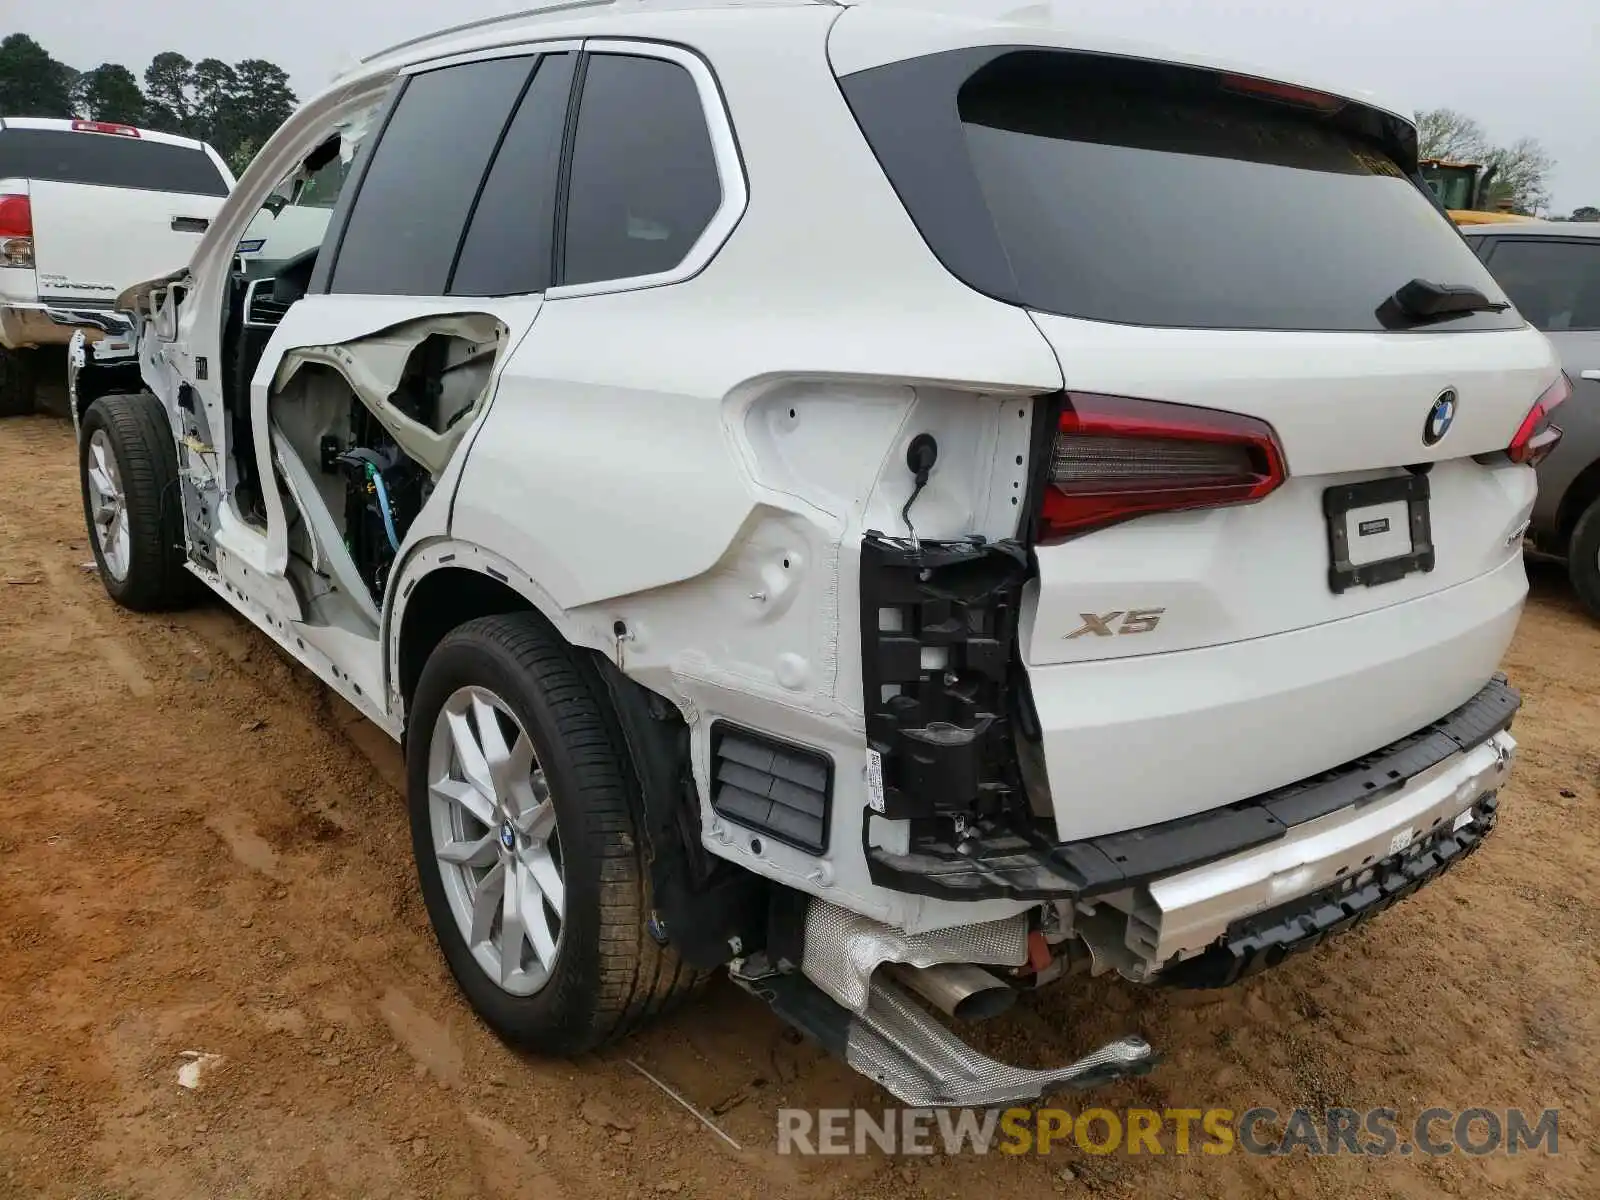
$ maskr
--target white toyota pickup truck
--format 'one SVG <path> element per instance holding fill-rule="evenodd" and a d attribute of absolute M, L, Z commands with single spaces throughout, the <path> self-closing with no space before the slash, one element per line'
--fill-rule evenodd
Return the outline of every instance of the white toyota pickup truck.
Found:
<path fill-rule="evenodd" d="M 126 333 L 126 323 L 113 312 L 115 297 L 128 285 L 187 262 L 235 180 L 225 163 L 212 147 L 196 140 L 115 123 L 65 119 L 0 117 L 0 417 L 32 411 L 35 373 L 33 349 L 68 343 L 76 329 L 87 329 L 90 340 Z"/>

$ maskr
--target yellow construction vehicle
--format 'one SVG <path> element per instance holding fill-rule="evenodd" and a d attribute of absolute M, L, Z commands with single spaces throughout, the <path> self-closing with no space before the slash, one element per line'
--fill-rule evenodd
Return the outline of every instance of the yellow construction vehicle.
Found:
<path fill-rule="evenodd" d="M 1508 206 L 1490 206 L 1490 187 L 1497 169 L 1473 163 L 1461 163 L 1440 159 L 1424 159 L 1418 164 L 1421 174 L 1454 221 L 1460 225 L 1523 221 L 1531 219 L 1508 211 Z"/>

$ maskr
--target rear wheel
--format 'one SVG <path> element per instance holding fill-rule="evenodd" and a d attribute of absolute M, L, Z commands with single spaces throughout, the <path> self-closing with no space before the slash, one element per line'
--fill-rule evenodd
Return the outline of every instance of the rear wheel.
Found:
<path fill-rule="evenodd" d="M 539 1052 L 568 1055 L 585 1052 L 654 1014 L 694 985 L 694 973 L 648 935 L 649 885 L 635 822 L 635 776 L 593 670 L 536 615 L 520 614 L 475 619 L 449 634 L 428 659 L 412 703 L 407 736 L 408 793 L 413 844 L 424 901 L 440 948 L 463 991 L 480 1016 L 506 1040 Z"/>
<path fill-rule="evenodd" d="M 35 351 L 0 349 L 0 417 L 28 414 L 34 412 L 37 377 Z"/>
<path fill-rule="evenodd" d="M 118 604 L 138 612 L 179 608 L 193 599 L 197 583 L 186 570 L 176 452 L 167 415 L 155 395 L 142 393 L 107 395 L 95 401 L 84 415 L 80 430 L 80 478 L 86 523 L 97 567 L 106 590 Z"/>
<path fill-rule="evenodd" d="M 1572 585 L 1580 601 L 1591 616 L 1600 620 L 1600 500 L 1597 500 L 1582 514 L 1574 528 L 1567 547 L 1567 568 Z"/>

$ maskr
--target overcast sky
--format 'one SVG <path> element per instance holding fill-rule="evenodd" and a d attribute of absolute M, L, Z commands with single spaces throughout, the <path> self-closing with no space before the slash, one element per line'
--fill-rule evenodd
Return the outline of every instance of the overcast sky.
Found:
<path fill-rule="evenodd" d="M 1409 110 L 1452 106 L 1478 118 L 1497 142 L 1536 135 L 1556 158 L 1553 211 L 1600 203 L 1600 13 L 1595 0 L 1190 0 L 1072 0 L 1059 6 L 1094 32 L 1149 39 L 1255 61 L 1277 72 L 1311 72 L 1320 80 L 1373 89 Z M 153 53 L 173 48 L 193 59 L 262 57 L 287 69 L 302 99 L 308 98 L 352 58 L 410 35 L 485 15 L 531 7 L 513 0 L 278 0 L 248 5 L 236 0 L 155 0 L 151 3 L 77 5 L 53 0 L 4 0 L 0 32 L 27 31 L 61 59 L 82 70 L 106 61 L 122 62 L 140 75 Z"/>

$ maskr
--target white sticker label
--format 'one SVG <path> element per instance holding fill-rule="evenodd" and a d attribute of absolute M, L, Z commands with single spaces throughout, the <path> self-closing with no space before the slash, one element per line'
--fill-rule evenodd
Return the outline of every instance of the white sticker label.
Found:
<path fill-rule="evenodd" d="M 1415 835 L 1413 828 L 1407 827 L 1395 833 L 1391 840 L 1388 853 L 1394 855 L 1404 850 L 1412 841 Z"/>
<path fill-rule="evenodd" d="M 867 755 L 866 778 L 867 802 L 872 810 L 881 814 L 885 812 L 885 801 L 881 754 L 869 748 Z"/>
<path fill-rule="evenodd" d="M 1459 814 L 1452 823 L 1452 832 L 1458 831 L 1473 821 L 1474 815 L 1472 810 L 1468 809 Z"/>

